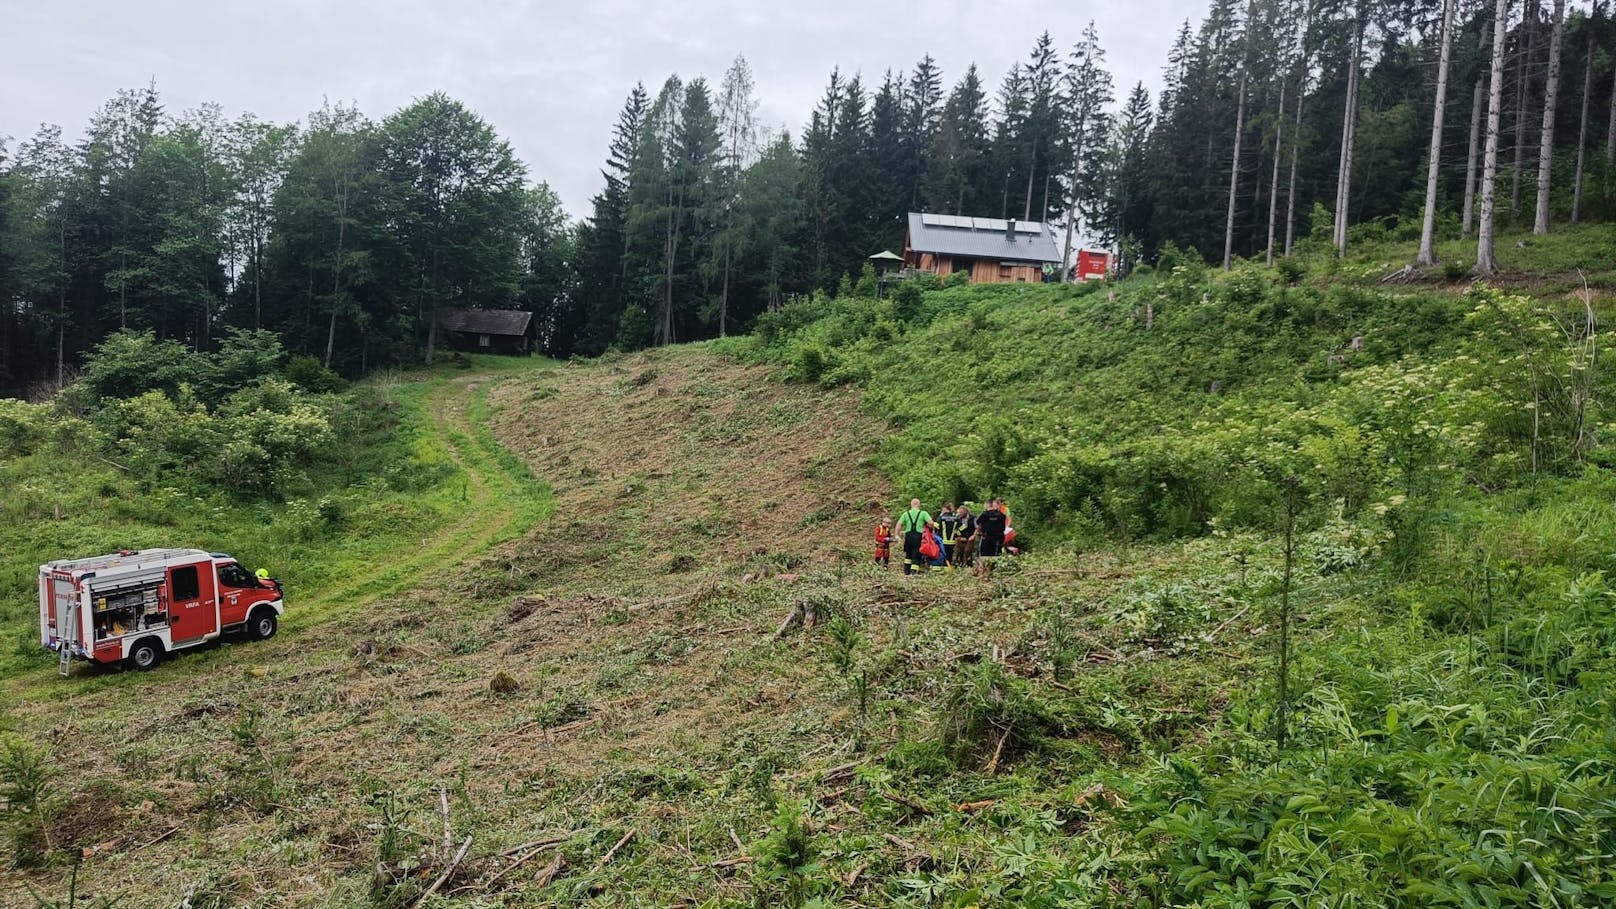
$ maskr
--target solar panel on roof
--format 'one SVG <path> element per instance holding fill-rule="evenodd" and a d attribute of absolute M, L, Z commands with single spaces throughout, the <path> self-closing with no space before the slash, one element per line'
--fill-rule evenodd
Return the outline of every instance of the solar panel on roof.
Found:
<path fill-rule="evenodd" d="M 1006 219 L 964 216 L 927 212 L 920 213 L 921 225 L 928 228 L 964 230 L 985 234 L 990 233 L 1002 233 L 1006 230 L 1007 224 Z M 1048 233 L 1047 225 L 1037 222 L 1015 220 L 1014 225 L 1015 233 L 1020 236 L 1037 237 Z"/>

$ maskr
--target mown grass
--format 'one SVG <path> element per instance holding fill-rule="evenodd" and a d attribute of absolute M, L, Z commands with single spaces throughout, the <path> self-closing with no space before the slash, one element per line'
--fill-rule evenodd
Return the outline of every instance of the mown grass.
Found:
<path fill-rule="evenodd" d="M 377 377 L 344 396 L 341 406 L 361 411 L 359 435 L 339 440 L 343 453 L 309 475 L 306 484 L 291 501 L 270 501 L 202 488 L 180 476 L 157 488 L 132 479 L 94 453 L 49 448 L 0 465 L 0 481 L 23 494 L 6 503 L 13 519 L 0 528 L 0 544 L 7 556 L 0 570 L 0 627 L 8 644 L 0 654 L 0 676 L 12 678 L 31 668 L 37 672 L 49 662 L 37 639 L 36 567 L 44 561 L 124 548 L 188 546 L 230 553 L 252 567 L 265 567 L 285 584 L 289 609 L 284 626 L 294 632 L 409 585 L 451 556 L 462 559 L 522 531 L 544 517 L 550 506 L 549 491 L 490 437 L 485 429 L 457 428 L 449 418 L 458 408 L 486 410 L 486 380 L 550 365 L 544 362 L 480 356 L 443 365 L 433 372 Z M 467 375 L 483 377 L 469 400 L 461 400 Z"/>

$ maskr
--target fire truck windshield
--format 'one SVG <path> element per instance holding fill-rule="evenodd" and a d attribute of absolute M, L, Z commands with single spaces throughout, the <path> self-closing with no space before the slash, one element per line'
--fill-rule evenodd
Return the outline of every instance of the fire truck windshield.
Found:
<path fill-rule="evenodd" d="M 238 589 L 246 589 L 257 588 L 259 585 L 255 578 L 240 565 L 232 563 L 220 567 L 218 573 L 220 582 L 225 586 Z"/>

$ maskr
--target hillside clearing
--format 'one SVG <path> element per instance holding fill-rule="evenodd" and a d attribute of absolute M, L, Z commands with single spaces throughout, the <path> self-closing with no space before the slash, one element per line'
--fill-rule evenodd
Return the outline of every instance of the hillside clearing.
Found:
<path fill-rule="evenodd" d="M 21 738 L 48 748 L 53 784 L 90 797 L 50 802 L 37 838 L 15 837 L 30 882 L 56 894 L 84 848 L 83 880 L 129 905 L 400 906 L 429 905 L 1160 905 L 1192 903 L 1244 881 L 1279 902 L 1299 884 L 1413 907 L 1426 892 L 1484 889 L 1501 903 L 1595 905 L 1612 883 L 1577 859 L 1599 849 L 1615 777 L 1607 772 L 1616 531 L 1607 449 L 1549 390 L 1542 420 L 1521 419 L 1532 392 L 1500 324 L 1532 324 L 1539 374 L 1602 395 L 1603 377 L 1576 385 L 1581 349 L 1555 330 L 1556 304 L 1496 294 L 1299 286 L 1261 269 L 1210 277 L 1189 267 L 1108 287 L 899 288 L 889 300 L 816 301 L 784 309 L 754 337 L 494 376 L 487 368 L 432 386 L 433 432 L 483 484 L 459 487 L 477 515 L 448 518 L 433 570 L 356 579 L 277 641 L 183 657 L 149 675 L 107 674 L 58 685 L 42 669 L 12 712 Z M 870 524 L 911 489 L 929 500 L 1004 489 L 1028 530 L 1029 553 L 992 571 L 906 577 L 868 565 Z M 892 363 L 935 363 L 976 393 L 955 399 L 888 373 Z M 1499 828 L 1521 838 L 1458 878 L 1469 844 Z M 553 488 L 554 515 L 502 544 L 492 542 L 542 498 L 540 480 Z M 1279 628 L 1294 637 L 1284 698 L 1275 683 Z M 1508 868 L 1526 854 L 1544 879 L 1522 886 Z M 1386 830 L 1407 844 L 1370 863 Z"/>

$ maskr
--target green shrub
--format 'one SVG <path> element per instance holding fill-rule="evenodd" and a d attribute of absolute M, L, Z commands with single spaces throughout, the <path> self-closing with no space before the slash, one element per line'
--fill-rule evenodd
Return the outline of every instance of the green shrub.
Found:
<path fill-rule="evenodd" d="M 829 302 L 823 295 L 816 292 L 808 298 L 792 301 L 777 309 L 763 314 L 758 317 L 754 330 L 758 338 L 766 344 L 772 344 L 809 326 L 825 317 L 829 310 Z"/>
<path fill-rule="evenodd" d="M 230 328 L 218 350 L 212 357 L 213 365 L 205 395 L 208 400 L 217 401 L 237 390 L 261 380 L 278 374 L 285 354 L 279 335 L 271 331 Z"/>
<path fill-rule="evenodd" d="M 831 369 L 835 361 L 833 355 L 816 345 L 806 344 L 797 349 L 787 372 L 787 378 L 800 381 L 818 381 Z"/>
<path fill-rule="evenodd" d="M 1057 725 L 1047 707 L 1032 695 L 1026 681 L 1008 673 L 999 662 L 984 661 L 957 669 L 950 681 L 941 711 L 940 741 L 957 766 L 964 767 L 984 764 L 997 765 L 1034 748 Z"/>
<path fill-rule="evenodd" d="M 893 310 L 897 319 L 906 323 L 915 321 L 919 317 L 923 303 L 923 295 L 919 286 L 911 282 L 904 282 L 899 284 L 892 290 L 891 297 Z"/>
<path fill-rule="evenodd" d="M 307 355 L 297 355 L 290 358 L 282 371 L 282 376 L 289 382 L 310 393 L 320 394 L 338 391 L 343 387 L 343 380 L 334 372 L 324 367 L 318 358 Z"/>
<path fill-rule="evenodd" d="M 12 398 L 0 398 L 0 455 L 8 457 L 19 457 L 32 453 L 36 445 L 45 438 L 48 423 L 46 408 Z"/>
<path fill-rule="evenodd" d="M 803 900 L 823 889 L 822 869 L 817 862 L 819 850 L 803 807 L 788 801 L 781 803 L 771 823 L 770 832 L 753 846 L 751 851 L 755 858 L 755 883 L 760 887 L 758 905 L 801 905 Z"/>
<path fill-rule="evenodd" d="M 1162 244 L 1157 255 L 1156 266 L 1160 271 L 1169 273 L 1181 268 L 1186 270 L 1185 275 L 1198 277 L 1205 272 L 1205 258 L 1196 248 L 1190 247 L 1181 249 L 1174 243 L 1167 241 Z"/>
<path fill-rule="evenodd" d="M 1176 582 L 1161 587 L 1149 586 L 1126 595 L 1113 609 L 1112 618 L 1115 624 L 1137 641 L 1170 644 L 1204 628 L 1211 618 L 1211 597 L 1196 585 L 1185 582 Z"/>
<path fill-rule="evenodd" d="M 8 838 L 14 863 L 21 865 L 33 864 L 44 858 L 47 827 L 50 821 L 47 801 L 49 776 L 46 752 L 19 739 L 7 738 L 0 748 L 0 828 Z"/>
<path fill-rule="evenodd" d="M 216 380 L 216 369 L 210 359 L 173 340 L 158 341 L 152 333 L 125 329 L 108 335 L 86 359 L 82 382 L 96 398 L 132 398 L 152 390 L 172 397 L 178 395 L 182 385 L 206 386 Z"/>

